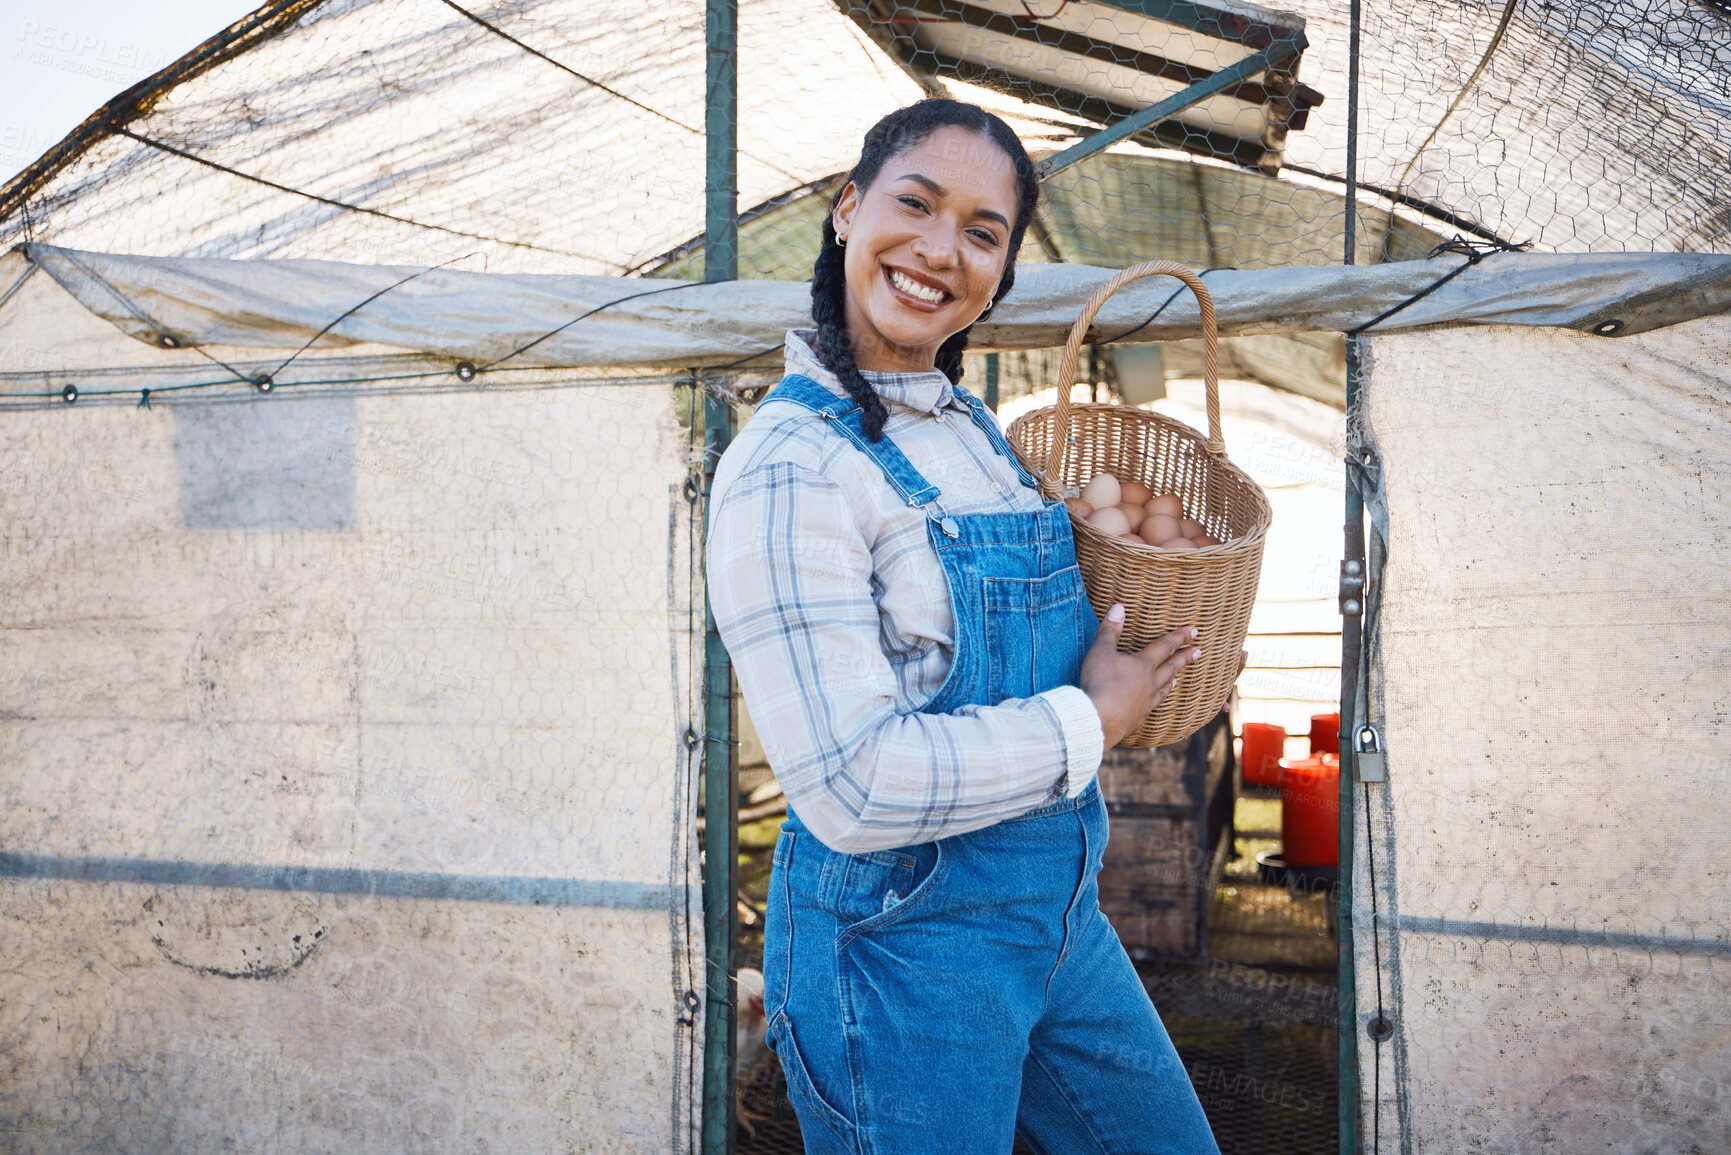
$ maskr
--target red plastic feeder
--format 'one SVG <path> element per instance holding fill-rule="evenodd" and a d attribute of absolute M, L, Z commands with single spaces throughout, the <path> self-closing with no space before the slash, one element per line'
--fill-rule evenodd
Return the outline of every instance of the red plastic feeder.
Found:
<path fill-rule="evenodd" d="M 1278 725 L 1258 723 L 1245 723 L 1242 728 L 1242 759 L 1243 781 L 1246 785 L 1277 786 L 1281 784 L 1280 767 L 1286 736 L 1284 728 Z"/>
<path fill-rule="evenodd" d="M 1329 754 L 1339 757 L 1339 733 L 1340 717 L 1338 713 L 1311 715 L 1311 727 L 1309 736 L 1311 756 Z"/>
<path fill-rule="evenodd" d="M 1332 867 L 1338 864 L 1339 818 L 1339 759 L 1332 755 L 1321 755 L 1282 763 L 1282 856 L 1288 867 Z"/>

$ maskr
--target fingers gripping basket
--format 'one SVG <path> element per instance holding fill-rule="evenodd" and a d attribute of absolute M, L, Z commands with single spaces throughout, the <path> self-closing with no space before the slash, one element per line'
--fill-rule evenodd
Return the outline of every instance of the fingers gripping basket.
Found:
<path fill-rule="evenodd" d="M 1128 267 L 1111 278 L 1085 303 L 1069 335 L 1060 372 L 1058 405 L 1026 413 L 1011 425 L 1006 436 L 1030 469 L 1040 475 L 1042 492 L 1050 500 L 1104 472 L 1147 485 L 1153 493 L 1180 495 L 1186 514 L 1223 543 L 1182 553 L 1119 539 L 1071 515 L 1079 565 L 1097 616 L 1117 602 L 1125 605 L 1128 617 L 1119 648 L 1131 653 L 1180 626 L 1196 626 L 1204 657 L 1181 672 L 1174 690 L 1122 746 L 1149 747 L 1182 740 L 1210 721 L 1230 695 L 1254 602 L 1271 509 L 1259 486 L 1227 459 L 1220 428 L 1218 385 L 1218 336 L 1211 298 L 1200 278 L 1183 265 L 1156 260 Z M 1069 404 L 1077 357 L 1091 322 L 1110 296 L 1130 281 L 1161 273 L 1181 279 L 1196 294 L 1203 321 L 1208 437 L 1176 420 L 1146 410 L 1111 404 Z"/>

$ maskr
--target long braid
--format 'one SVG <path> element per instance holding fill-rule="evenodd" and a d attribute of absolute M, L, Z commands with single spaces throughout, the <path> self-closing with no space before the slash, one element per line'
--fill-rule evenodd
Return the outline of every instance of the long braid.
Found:
<path fill-rule="evenodd" d="M 1037 204 L 1039 191 L 1031 160 L 1012 130 L 999 118 L 974 105 L 947 99 L 926 99 L 888 114 L 867 132 L 858 163 L 838 190 L 822 225 L 822 241 L 812 276 L 812 313 L 816 328 L 815 353 L 863 410 L 862 428 L 870 441 L 881 439 L 888 412 L 883 400 L 857 367 L 845 316 L 846 295 L 845 250 L 837 243 L 833 223 L 833 210 L 850 183 L 862 193 L 872 185 L 888 159 L 917 144 L 938 128 L 954 124 L 990 138 L 1013 161 L 1018 189 L 1018 209 L 1007 247 L 1005 268 L 986 314 L 1014 287 L 1016 257 Z M 963 354 L 969 343 L 971 325 L 945 339 L 934 356 L 934 367 L 958 385 L 963 375 Z"/>
<path fill-rule="evenodd" d="M 845 318 L 846 281 L 844 268 L 845 250 L 836 241 L 832 222 L 826 214 L 823 224 L 823 244 L 814 267 L 811 293 L 813 318 L 816 325 L 815 354 L 834 373 L 848 393 L 862 408 L 862 428 L 871 442 L 880 441 L 889 414 L 883 400 L 857 367 Z"/>
<path fill-rule="evenodd" d="M 963 375 L 963 354 L 968 345 L 972 325 L 952 335 L 941 344 L 935 355 L 934 366 L 937 370 L 945 374 L 954 386 L 959 384 Z"/>

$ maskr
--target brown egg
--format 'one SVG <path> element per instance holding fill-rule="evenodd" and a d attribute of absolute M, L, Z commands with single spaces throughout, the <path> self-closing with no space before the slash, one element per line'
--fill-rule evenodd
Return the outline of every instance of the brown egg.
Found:
<path fill-rule="evenodd" d="M 1087 518 L 1088 524 L 1111 536 L 1118 536 L 1128 533 L 1131 528 L 1128 517 L 1119 509 L 1115 507 L 1099 508 Z"/>
<path fill-rule="evenodd" d="M 1183 537 L 1178 520 L 1162 513 L 1155 512 L 1148 515 L 1140 524 L 1139 535 L 1152 544 L 1159 545 L 1176 538 Z"/>
<path fill-rule="evenodd" d="M 1133 528 L 1139 526 L 1148 513 L 1141 505 L 1125 502 L 1121 502 L 1115 507 L 1124 512 Z"/>
<path fill-rule="evenodd" d="M 1205 535 L 1201 536 L 1201 537 L 1194 539 L 1199 547 L 1216 546 L 1222 544 L 1221 540 Z"/>
<path fill-rule="evenodd" d="M 1148 487 L 1140 483 L 1132 481 L 1123 481 L 1121 485 L 1121 491 L 1120 502 L 1141 506 L 1145 505 L 1150 501 L 1152 494 Z"/>
<path fill-rule="evenodd" d="M 1165 494 L 1153 498 L 1148 504 L 1149 512 L 1163 514 L 1171 517 L 1175 520 L 1181 520 L 1184 516 L 1184 511 L 1181 499 L 1175 495 Z"/>
<path fill-rule="evenodd" d="M 1072 515 L 1085 519 L 1094 512 L 1094 506 L 1079 498 L 1066 498 L 1065 503 Z"/>
<path fill-rule="evenodd" d="M 1184 518 L 1179 522 L 1184 536 L 1193 540 L 1197 540 L 1206 535 L 1205 527 L 1193 519 Z"/>
<path fill-rule="evenodd" d="M 1180 537 L 1166 542 L 1160 547 L 1167 550 L 1192 551 L 1198 548 L 1196 544 L 1188 539 Z"/>
<path fill-rule="evenodd" d="M 1121 499 L 1121 488 L 1117 479 L 1111 473 L 1099 473 L 1081 490 L 1080 497 L 1098 511 L 1119 503 Z"/>

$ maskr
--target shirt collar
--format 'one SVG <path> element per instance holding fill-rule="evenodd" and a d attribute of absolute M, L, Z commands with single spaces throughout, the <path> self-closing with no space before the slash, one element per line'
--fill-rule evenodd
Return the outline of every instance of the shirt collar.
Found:
<path fill-rule="evenodd" d="M 958 403 L 952 384 L 945 374 L 934 369 L 916 373 L 888 373 L 862 370 L 862 374 L 887 404 L 898 405 L 917 412 L 933 415 Z M 785 350 L 786 373 L 808 377 L 839 395 L 846 396 L 846 391 L 836 376 L 818 358 L 810 345 L 816 330 L 799 329 L 788 331 Z"/>

